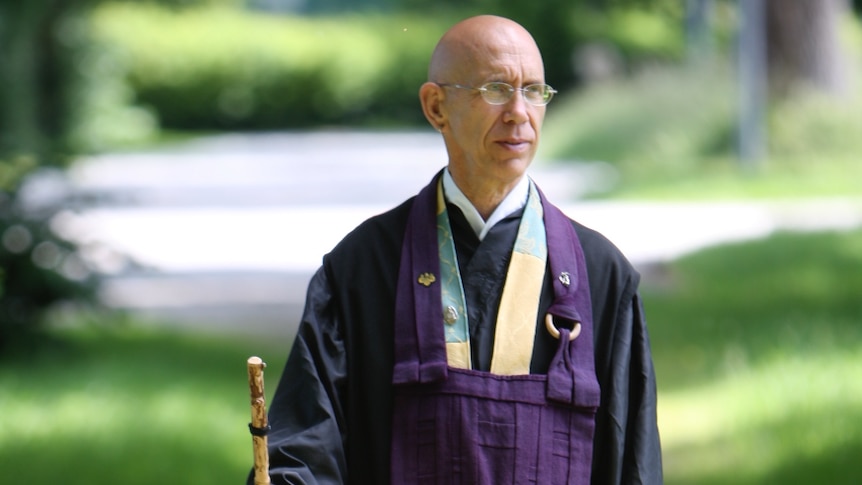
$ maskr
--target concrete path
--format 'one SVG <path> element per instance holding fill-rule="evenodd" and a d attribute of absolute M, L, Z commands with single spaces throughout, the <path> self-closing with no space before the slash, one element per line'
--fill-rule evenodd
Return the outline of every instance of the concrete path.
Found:
<path fill-rule="evenodd" d="M 65 190 L 78 198 L 100 201 L 61 215 L 54 223 L 66 234 L 91 246 L 90 256 L 110 277 L 102 295 L 107 304 L 129 309 L 158 321 L 180 321 L 194 328 L 292 334 L 304 299 L 306 284 L 324 254 L 357 224 L 415 194 L 446 162 L 442 142 L 437 134 L 333 132 L 226 135 L 201 139 L 168 148 L 140 153 L 113 154 L 81 159 L 68 171 Z M 810 200 L 802 202 L 710 202 L 684 203 L 584 201 L 579 198 L 589 187 L 608 183 L 611 169 L 600 164 L 553 165 L 537 161 L 530 174 L 565 213 L 610 237 L 637 266 L 645 268 L 715 244 L 763 237 L 777 230 L 813 230 L 844 229 L 862 226 L 862 198 Z"/>

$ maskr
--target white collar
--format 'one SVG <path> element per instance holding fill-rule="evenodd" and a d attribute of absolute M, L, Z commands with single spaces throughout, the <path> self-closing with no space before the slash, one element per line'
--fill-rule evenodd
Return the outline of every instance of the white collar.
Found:
<path fill-rule="evenodd" d="M 457 186 L 447 168 L 444 172 L 443 179 L 444 196 L 448 202 L 452 203 L 460 209 L 473 230 L 481 242 L 492 227 L 511 213 L 521 209 L 526 205 L 529 192 L 529 177 L 524 176 L 497 207 L 486 222 L 478 211 L 464 194 Z"/>

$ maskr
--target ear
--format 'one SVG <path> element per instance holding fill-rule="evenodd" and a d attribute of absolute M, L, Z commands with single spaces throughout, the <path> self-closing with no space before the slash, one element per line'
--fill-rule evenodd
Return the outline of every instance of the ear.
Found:
<path fill-rule="evenodd" d="M 441 132 L 445 126 L 447 121 L 447 117 L 443 108 L 443 103 L 445 96 L 443 89 L 437 84 L 430 82 L 426 82 L 420 88 L 419 95 L 424 115 L 434 129 Z"/>

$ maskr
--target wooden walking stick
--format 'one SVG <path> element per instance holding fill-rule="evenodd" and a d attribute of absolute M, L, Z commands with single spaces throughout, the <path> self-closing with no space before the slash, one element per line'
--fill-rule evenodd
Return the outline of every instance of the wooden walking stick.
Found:
<path fill-rule="evenodd" d="M 267 443 L 267 434 L 270 428 L 267 419 L 265 400 L 263 370 L 266 365 L 259 357 L 253 356 L 247 360 L 250 393 L 251 399 L 251 421 L 249 428 L 252 435 L 254 459 L 254 485 L 270 485 L 268 448 Z"/>

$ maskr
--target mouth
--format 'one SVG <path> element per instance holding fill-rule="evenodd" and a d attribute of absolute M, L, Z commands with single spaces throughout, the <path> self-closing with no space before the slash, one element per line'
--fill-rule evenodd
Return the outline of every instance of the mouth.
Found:
<path fill-rule="evenodd" d="M 499 145 L 508 150 L 515 151 L 522 151 L 527 150 L 531 146 L 531 142 L 527 140 L 519 139 L 505 139 L 497 142 Z"/>

